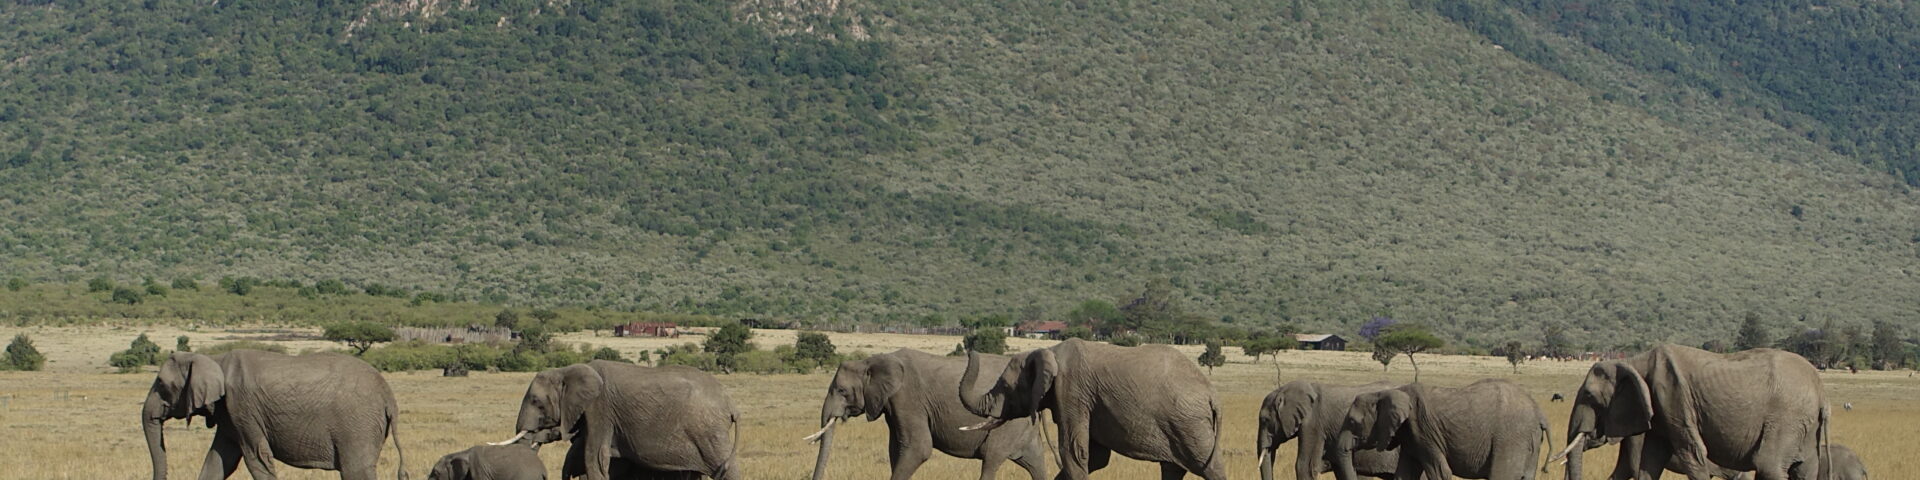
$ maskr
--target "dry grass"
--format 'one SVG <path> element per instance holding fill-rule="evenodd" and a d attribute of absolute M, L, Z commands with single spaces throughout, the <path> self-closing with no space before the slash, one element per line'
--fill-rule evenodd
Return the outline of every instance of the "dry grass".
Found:
<path fill-rule="evenodd" d="M 0 423 L 6 447 L 0 449 L 0 479 L 146 479 L 149 467 L 135 416 L 152 374 L 111 375 L 103 363 L 109 352 L 123 348 L 138 331 L 99 327 L 29 329 L 37 344 L 52 360 L 49 372 L 0 372 Z M 411 472 L 419 479 L 438 455 L 509 436 L 512 418 L 530 373 L 476 373 L 466 378 L 443 378 L 432 372 L 388 375 L 403 410 L 401 433 Z M 722 375 L 745 417 L 740 456 L 751 479 L 798 479 L 810 472 L 813 449 L 797 439 L 815 430 L 816 412 L 828 372 L 809 375 Z M 1920 407 L 1907 401 L 1920 393 L 1920 381 L 1901 373 L 1829 374 L 1826 380 L 1832 403 L 1853 402 L 1853 412 L 1837 411 L 1833 440 L 1853 446 L 1875 472 L 1895 472 L 1920 467 L 1920 461 L 1898 454 L 1920 417 Z M 1226 408 L 1223 451 L 1233 479 L 1256 476 L 1254 457 L 1254 408 L 1276 382 L 1273 363 L 1254 363 L 1229 347 L 1230 363 L 1211 375 Z M 1568 412 L 1564 404 L 1548 404 L 1548 395 L 1576 387 L 1585 365 L 1577 363 L 1527 364 L 1517 376 L 1499 359 L 1480 357 L 1426 357 L 1422 363 L 1425 382 L 1453 386 L 1484 377 L 1509 378 L 1532 390 L 1554 423 L 1556 443 Z M 1278 362 L 1283 376 L 1339 383 L 1410 379 L 1412 371 L 1399 361 L 1385 374 L 1361 352 L 1287 352 Z M 840 430 L 833 478 L 862 479 L 885 477 L 884 424 L 858 422 Z M 212 430 L 173 422 L 168 427 L 172 478 L 195 478 Z M 836 334 L 833 339 L 843 351 L 878 352 L 907 347 L 944 353 L 958 340 L 950 337 Z M 977 463 L 935 455 L 918 473 L 920 479 L 971 479 L 977 477 Z M 633 339 L 574 334 L 563 340 L 608 345 L 627 353 L 701 338 Z M 1155 465 L 1116 457 L 1115 464 L 1095 478 L 1157 479 Z M 204 347 L 236 333 L 146 329 L 163 346 L 184 332 Z M 1600 449 L 1589 455 L 1588 478 L 1600 478 L 1611 465 L 1612 449 Z M 284 479 L 338 478 L 330 473 L 281 467 L 277 470 Z M 760 331 L 756 340 L 764 346 L 792 342 L 793 331 Z M 321 341 L 288 342 L 291 350 L 332 347 Z M 1024 472 L 1010 464 L 1003 467 L 999 479 L 1024 478 Z M 556 472 L 561 448 L 547 448 L 542 455 Z M 382 476 L 392 474 L 393 456 L 390 448 L 383 456 Z M 1280 471 L 1290 471 L 1291 447 L 1282 447 Z M 1014 348 L 1034 348 L 1048 343 L 1015 339 Z M 1197 356 L 1197 346 L 1182 349 Z M 1559 478 L 1558 469 L 1544 478 Z"/>

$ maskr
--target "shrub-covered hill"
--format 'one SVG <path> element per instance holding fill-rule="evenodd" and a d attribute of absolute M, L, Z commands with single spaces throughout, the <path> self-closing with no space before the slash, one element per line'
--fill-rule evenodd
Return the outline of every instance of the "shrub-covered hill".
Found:
<path fill-rule="evenodd" d="M 0 3 L 0 161 L 0 265 L 13 275 L 70 281 L 96 276 L 250 275 L 402 284 L 517 304 L 581 304 L 678 312 L 897 321 L 1033 309 L 1059 316 L 1083 298 L 1119 299 L 1154 278 L 1170 279 L 1193 311 L 1241 325 L 1290 321 L 1314 330 L 1349 331 L 1374 315 L 1428 323 L 1456 342 L 1484 346 L 1565 323 L 1594 343 L 1727 338 L 1748 311 L 1777 329 L 1913 317 L 1920 257 L 1917 201 L 1903 183 L 1722 94 L 1654 72 L 1519 16 L 1512 27 L 1556 53 L 1550 69 L 1488 39 L 1479 23 L 1424 2 L 1207 2 L 991 1 L 685 2 L 655 0 L 277 3 L 156 1 Z"/>

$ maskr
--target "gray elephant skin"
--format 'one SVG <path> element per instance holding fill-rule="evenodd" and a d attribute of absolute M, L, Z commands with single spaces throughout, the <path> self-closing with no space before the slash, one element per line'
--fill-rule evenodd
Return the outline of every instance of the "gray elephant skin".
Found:
<path fill-rule="evenodd" d="M 391 436 L 399 461 L 398 478 L 405 479 L 404 458 L 395 430 L 398 411 L 393 395 L 380 373 L 358 358 L 326 352 L 296 356 L 252 350 L 239 350 L 212 356 L 193 353 L 174 353 L 161 367 L 142 408 L 141 419 L 153 467 L 152 479 L 163 480 L 168 476 L 163 422 L 200 416 L 216 430 L 199 475 L 200 480 L 216 480 L 230 477 L 244 460 L 252 479 L 274 480 L 276 460 L 296 468 L 336 470 L 344 480 L 372 480 L 382 445 Z"/>
<path fill-rule="evenodd" d="M 546 480 L 546 468 L 531 446 L 519 443 L 505 445 L 482 445 L 445 455 L 438 460 L 429 473 L 428 480 Z"/>
<path fill-rule="evenodd" d="M 1532 480 L 1548 432 L 1545 417 L 1532 397 L 1514 383 L 1498 379 L 1484 379 L 1459 388 L 1435 387 L 1417 383 L 1356 396 L 1342 427 L 1341 448 L 1389 449 L 1398 447 L 1399 454 L 1396 478 L 1450 479 L 1455 477 L 1496 480 Z"/>
<path fill-rule="evenodd" d="M 1623 455 L 1639 459 L 1639 466 L 1618 465 L 1612 478 L 1628 478 L 1622 468 L 1632 468 L 1632 478 L 1656 479 L 1663 470 L 1682 472 L 1695 480 L 1703 480 L 1720 470 L 1751 471 L 1760 480 L 1813 479 L 1819 473 L 1829 418 L 1822 383 L 1811 364 L 1797 354 L 1771 349 L 1758 349 L 1722 355 L 1679 345 L 1661 345 L 1641 354 L 1621 360 L 1598 362 L 1590 368 L 1576 397 L 1568 426 L 1567 479 L 1578 480 L 1583 451 L 1622 439 Z"/>
<path fill-rule="evenodd" d="M 1839 444 L 1829 444 L 1828 465 L 1832 473 L 1823 474 L 1821 478 L 1836 480 L 1868 480 L 1867 472 L 1862 460 L 1848 448 Z M 1634 436 L 1622 441 L 1623 454 L 1619 456 L 1615 470 L 1609 477 L 1610 480 L 1621 480 L 1634 478 L 1635 466 L 1639 465 L 1639 460 L 1632 452 L 1639 451 L 1627 443 L 1640 440 L 1642 436 Z M 1752 473 L 1716 467 L 1710 470 L 1709 478 L 1727 480 L 1752 480 Z M 1688 476 L 1688 472 L 1674 470 L 1677 465 L 1669 461 L 1666 470 Z"/>
<path fill-rule="evenodd" d="M 582 476 L 594 480 L 628 476 L 622 470 L 646 477 L 684 478 L 700 475 L 722 480 L 738 480 L 743 475 L 734 458 L 739 417 L 723 386 L 711 375 L 691 368 L 674 366 L 656 368 L 603 360 L 546 370 L 535 375 L 523 398 L 515 426 L 517 435 L 501 444 L 528 439 L 535 445 L 567 440 L 570 446 L 562 467 L 562 478 Z"/>
<path fill-rule="evenodd" d="M 975 386 L 985 358 L 970 352 L 958 393 L 968 411 L 989 419 L 968 429 L 993 429 L 1050 409 L 1057 424 L 1061 470 L 1056 479 L 1083 480 L 1107 464 L 1112 453 L 1160 464 L 1163 479 L 1179 479 L 1191 471 L 1208 480 L 1225 480 L 1225 468 L 1218 443 L 1220 416 L 1217 395 L 1193 360 L 1166 346 L 1123 347 L 1071 338 L 1052 347 L 1014 354 L 985 393 Z"/>
<path fill-rule="evenodd" d="M 1308 381 L 1294 381 L 1281 386 L 1264 398 L 1259 412 L 1257 447 L 1261 480 L 1272 480 L 1276 449 L 1282 444 L 1299 438 L 1295 463 L 1295 480 L 1311 480 L 1323 473 L 1334 472 L 1340 480 L 1354 480 L 1349 477 L 1340 477 L 1346 472 L 1383 479 L 1392 479 L 1398 466 L 1398 449 L 1349 451 L 1338 447 L 1341 428 L 1356 395 L 1396 388 L 1394 384 L 1383 382 L 1354 386 L 1326 385 Z"/>
<path fill-rule="evenodd" d="M 956 395 L 967 360 L 959 357 L 938 356 L 916 350 L 906 349 L 840 364 L 829 386 L 820 411 L 821 431 L 814 436 L 820 444 L 813 480 L 824 478 L 836 425 L 854 416 L 864 415 L 869 422 L 885 416 L 889 432 L 888 453 L 892 480 L 908 480 L 936 449 L 950 456 L 982 460 L 979 479 L 992 480 L 1003 463 L 1010 459 L 1027 471 L 1033 480 L 1046 479 L 1045 455 L 1031 422 L 1014 422 L 989 431 L 963 431 L 958 428 L 987 420 L 967 411 Z M 1009 357 L 982 354 L 983 368 L 1003 369 Z"/>

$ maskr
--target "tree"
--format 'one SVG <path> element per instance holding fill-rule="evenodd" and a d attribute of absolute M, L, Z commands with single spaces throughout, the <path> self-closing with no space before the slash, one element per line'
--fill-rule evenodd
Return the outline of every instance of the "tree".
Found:
<path fill-rule="evenodd" d="M 1738 332 L 1735 343 L 1735 348 L 1741 351 L 1769 346 L 1772 344 L 1769 334 L 1761 322 L 1759 315 L 1749 312 Z"/>
<path fill-rule="evenodd" d="M 99 292 L 103 292 L 112 291 L 115 286 L 114 282 L 106 277 L 102 276 L 91 279 L 88 283 L 88 293 Z"/>
<path fill-rule="evenodd" d="M 122 287 L 114 289 L 110 299 L 111 302 L 129 305 L 138 304 L 144 300 L 144 293 L 130 288 Z"/>
<path fill-rule="evenodd" d="M 192 348 L 189 344 L 189 336 L 182 335 L 176 338 L 176 347 L 175 351 L 180 352 L 191 352 Z"/>
<path fill-rule="evenodd" d="M 5 287 L 10 291 L 14 291 L 16 292 L 21 290 L 28 286 L 28 282 L 23 278 L 17 277 L 13 277 L 8 280 Z"/>
<path fill-rule="evenodd" d="M 723 370 L 729 372 L 733 370 L 735 357 L 740 354 L 751 351 L 755 349 L 750 340 L 753 334 L 750 328 L 740 323 L 731 323 L 722 327 L 707 339 L 703 347 L 704 352 L 713 354 L 716 362 Z"/>
<path fill-rule="evenodd" d="M 794 346 L 794 358 L 798 360 L 810 361 L 812 366 L 823 366 L 831 364 L 836 356 L 835 347 L 827 334 L 818 332 L 801 332 L 798 337 Z"/>
<path fill-rule="evenodd" d="M 1545 356 L 1555 358 L 1567 358 L 1572 356 L 1574 352 L 1573 344 L 1568 336 L 1566 327 L 1556 323 L 1550 323 L 1542 326 L 1542 348 L 1540 353 Z"/>
<path fill-rule="evenodd" d="M 1514 340 L 1506 343 L 1504 347 L 1504 353 L 1507 360 L 1513 368 L 1513 372 L 1517 374 L 1519 365 L 1525 361 L 1526 357 L 1522 350 L 1523 346 L 1520 341 Z"/>
<path fill-rule="evenodd" d="M 509 331 L 516 331 L 519 327 L 519 315 L 510 309 L 504 309 L 496 314 L 494 321 L 496 327 L 507 329 Z"/>
<path fill-rule="evenodd" d="M 1371 357 L 1375 361 L 1380 363 L 1383 367 L 1383 372 L 1387 370 L 1393 358 L 1397 357 L 1397 353 L 1378 344 L 1374 344 Z"/>
<path fill-rule="evenodd" d="M 1208 368 L 1209 377 L 1214 367 L 1224 365 L 1225 357 L 1222 351 L 1221 343 L 1217 340 L 1210 340 L 1206 342 L 1206 349 L 1198 358 L 1199 364 Z"/>
<path fill-rule="evenodd" d="M 151 280 L 150 278 L 144 285 L 144 290 L 147 295 L 164 297 L 170 294 L 170 291 L 167 286 Z"/>
<path fill-rule="evenodd" d="M 1091 328 L 1084 326 L 1071 326 L 1064 330 L 1061 335 L 1062 340 L 1066 339 L 1077 338 L 1085 340 L 1092 340 L 1094 337 L 1094 332 Z"/>
<path fill-rule="evenodd" d="M 1183 314 L 1170 281 L 1162 277 L 1148 282 L 1139 294 L 1118 308 L 1121 318 L 1117 327 L 1121 329 L 1138 331 L 1143 333 L 1154 332 L 1173 328 Z M 1159 338 L 1163 335 L 1153 335 Z"/>
<path fill-rule="evenodd" d="M 528 313 L 530 317 L 542 323 L 550 323 L 559 319 L 560 315 L 555 311 L 548 309 L 536 309 Z"/>
<path fill-rule="evenodd" d="M 1089 328 L 1094 335 L 1102 337 L 1111 335 L 1118 324 L 1124 317 L 1118 309 L 1110 302 L 1095 299 L 1084 301 L 1066 315 L 1065 321 L 1068 325 Z"/>
<path fill-rule="evenodd" d="M 1905 351 L 1904 341 L 1900 337 L 1900 332 L 1897 326 L 1885 320 L 1877 320 L 1872 334 L 1871 351 L 1873 359 L 1873 368 L 1880 370 L 1886 370 L 1896 368 L 1902 363 Z"/>
<path fill-rule="evenodd" d="M 199 285 L 195 279 L 188 277 L 180 277 L 173 280 L 171 284 L 171 287 L 176 290 L 188 290 L 199 291 Z"/>
<path fill-rule="evenodd" d="M 313 287 L 315 292 L 324 295 L 339 295 L 349 293 L 347 287 L 341 280 L 333 279 L 328 279 L 316 282 Z"/>
<path fill-rule="evenodd" d="M 1382 316 L 1376 316 L 1371 319 L 1359 329 L 1358 335 L 1370 342 L 1375 342 L 1378 337 L 1386 333 L 1388 329 L 1397 322 L 1394 319 Z"/>
<path fill-rule="evenodd" d="M 1143 341 L 1140 336 L 1129 333 L 1115 336 L 1111 338 L 1110 343 L 1116 346 L 1134 347 L 1141 345 Z"/>
<path fill-rule="evenodd" d="M 109 358 L 109 364 L 115 367 L 122 373 L 138 372 L 142 367 L 150 365 L 159 365 L 164 359 L 160 346 L 153 341 L 143 332 L 130 342 L 129 349 L 114 353 Z"/>
<path fill-rule="evenodd" d="M 553 345 L 552 335 L 543 325 L 531 325 L 518 330 L 519 339 L 512 351 L 523 352 L 545 353 L 551 350 Z"/>
<path fill-rule="evenodd" d="M 43 369 L 46 362 L 44 355 L 40 353 L 26 334 L 22 333 L 16 335 L 5 349 L 5 363 L 0 365 L 0 370 L 37 371 Z"/>
<path fill-rule="evenodd" d="M 618 351 L 610 347 L 603 346 L 593 352 L 592 358 L 596 360 L 606 360 L 631 363 L 626 360 Z"/>
<path fill-rule="evenodd" d="M 362 355 L 376 343 L 389 342 L 395 338 L 394 332 L 387 326 L 368 321 L 351 321 L 338 323 L 325 327 L 322 337 L 328 340 L 341 342 L 356 350 L 355 355 Z"/>
<path fill-rule="evenodd" d="M 980 327 L 965 335 L 961 344 L 957 350 L 962 354 L 966 351 L 994 354 L 1004 354 L 1007 348 L 1005 331 L 1001 328 L 995 327 Z"/>
<path fill-rule="evenodd" d="M 1388 333 L 1381 335 L 1375 343 L 1376 350 L 1383 350 L 1400 353 L 1406 355 L 1415 371 L 1414 381 L 1419 382 L 1419 370 L 1414 354 L 1444 346 L 1444 341 L 1430 333 L 1425 326 L 1414 324 L 1403 324 L 1391 329 Z"/>

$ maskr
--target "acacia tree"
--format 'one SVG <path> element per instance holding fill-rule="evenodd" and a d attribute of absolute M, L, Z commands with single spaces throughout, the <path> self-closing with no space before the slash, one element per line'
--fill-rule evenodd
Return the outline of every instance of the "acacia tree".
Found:
<path fill-rule="evenodd" d="M 1397 353 L 1406 355 L 1415 372 L 1414 382 L 1419 382 L 1419 370 L 1414 354 L 1444 346 L 1444 341 L 1433 335 L 1423 325 L 1401 324 L 1382 336 L 1375 342 L 1376 351 L 1386 351 L 1390 354 Z"/>
<path fill-rule="evenodd" d="M 328 340 L 341 342 L 356 350 L 355 355 L 362 355 L 376 343 L 389 342 L 395 338 L 395 334 L 392 329 L 384 325 L 368 321 L 351 321 L 333 324 L 326 327 L 322 337 Z"/>
<path fill-rule="evenodd" d="M 1214 367 L 1224 365 L 1225 358 L 1222 349 L 1221 343 L 1217 340 L 1210 340 L 1206 342 L 1206 349 L 1198 358 L 1199 364 L 1208 368 L 1209 377 Z"/>

